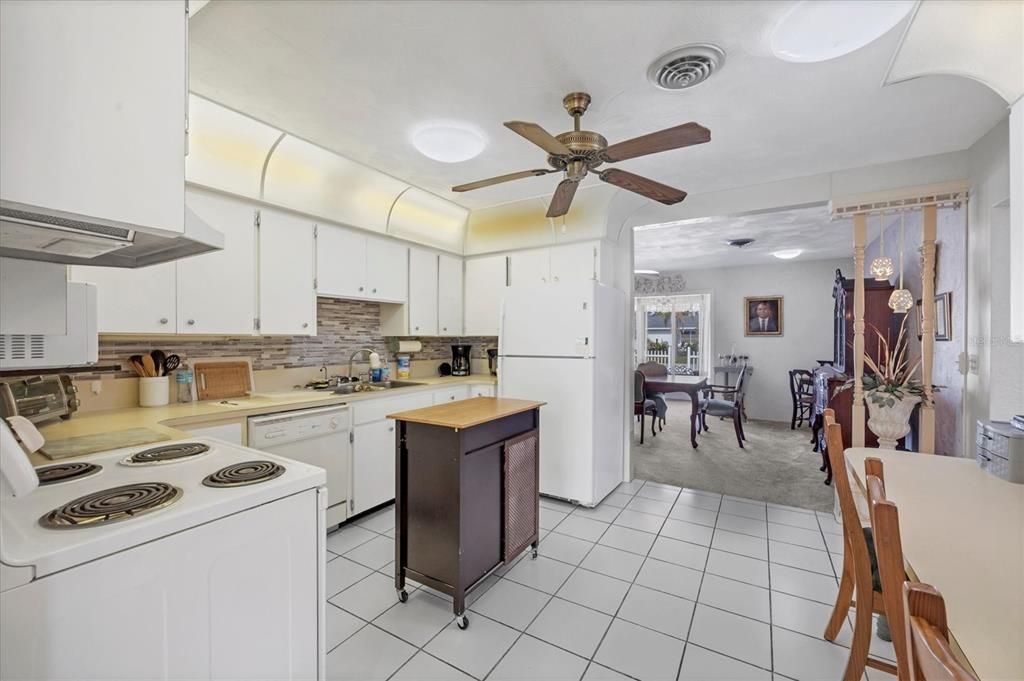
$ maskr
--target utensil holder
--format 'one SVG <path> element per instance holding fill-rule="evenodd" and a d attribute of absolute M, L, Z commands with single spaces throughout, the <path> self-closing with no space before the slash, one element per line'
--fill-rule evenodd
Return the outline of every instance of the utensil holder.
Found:
<path fill-rule="evenodd" d="M 164 406 L 169 403 L 169 381 L 167 376 L 161 376 L 157 377 L 139 377 L 139 405 L 143 407 L 153 407 Z"/>

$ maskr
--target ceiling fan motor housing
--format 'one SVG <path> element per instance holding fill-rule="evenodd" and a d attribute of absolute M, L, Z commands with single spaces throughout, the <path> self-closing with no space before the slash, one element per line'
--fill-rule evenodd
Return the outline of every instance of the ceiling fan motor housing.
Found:
<path fill-rule="evenodd" d="M 555 169 L 564 170 L 573 162 L 580 161 L 589 169 L 593 169 L 602 164 L 604 159 L 600 155 L 608 146 L 607 141 L 603 136 L 595 132 L 579 130 L 561 133 L 555 137 L 573 152 L 571 156 L 560 155 L 549 155 L 548 162 Z"/>

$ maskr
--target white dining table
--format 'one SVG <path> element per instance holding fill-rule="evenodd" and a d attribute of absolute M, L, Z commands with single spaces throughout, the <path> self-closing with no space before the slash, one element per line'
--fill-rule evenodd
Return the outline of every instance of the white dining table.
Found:
<path fill-rule="evenodd" d="M 853 474 L 855 492 L 864 495 L 864 459 L 875 456 L 883 461 L 886 497 L 898 506 L 901 539 L 908 575 L 914 580 L 930 584 L 941 592 L 946 603 L 948 623 L 955 649 L 983 681 L 1024 681 L 1024 484 L 1009 483 L 980 469 L 974 460 L 875 448 L 852 448 L 845 451 L 847 465 Z"/>

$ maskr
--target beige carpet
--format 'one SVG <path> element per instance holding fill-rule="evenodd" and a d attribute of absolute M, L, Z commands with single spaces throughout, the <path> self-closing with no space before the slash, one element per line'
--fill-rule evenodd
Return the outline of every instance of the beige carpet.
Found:
<path fill-rule="evenodd" d="M 831 511 L 833 507 L 833 488 L 823 484 L 825 474 L 818 470 L 821 463 L 821 455 L 811 450 L 810 431 L 806 426 L 791 431 L 788 423 L 751 420 L 744 424 L 747 437 L 744 449 L 739 449 L 731 422 L 708 419 L 710 431 L 698 435 L 698 449 L 692 449 L 689 440 L 688 404 L 670 404 L 669 418 L 664 430 L 651 438 L 648 419 L 644 445 L 639 444 L 639 424 L 634 423 L 632 453 L 633 477 L 658 482 L 816 510 Z"/>

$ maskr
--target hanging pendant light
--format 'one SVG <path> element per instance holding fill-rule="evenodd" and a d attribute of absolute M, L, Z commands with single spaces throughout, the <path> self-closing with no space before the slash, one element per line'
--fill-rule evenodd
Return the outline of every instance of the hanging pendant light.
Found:
<path fill-rule="evenodd" d="M 893 260 L 889 257 L 885 255 L 885 248 L 884 235 L 885 231 L 883 214 L 879 213 L 880 231 L 880 255 L 872 260 L 870 269 L 875 281 L 888 281 L 894 273 L 894 267 Z"/>
<path fill-rule="evenodd" d="M 904 233 L 904 212 L 900 211 L 900 218 L 899 247 L 899 261 L 900 265 L 899 282 L 899 288 L 893 291 L 889 299 L 888 303 L 891 309 L 898 313 L 905 314 L 914 306 L 914 300 L 910 291 L 904 288 L 903 275 L 904 266 L 903 261 Z"/>

